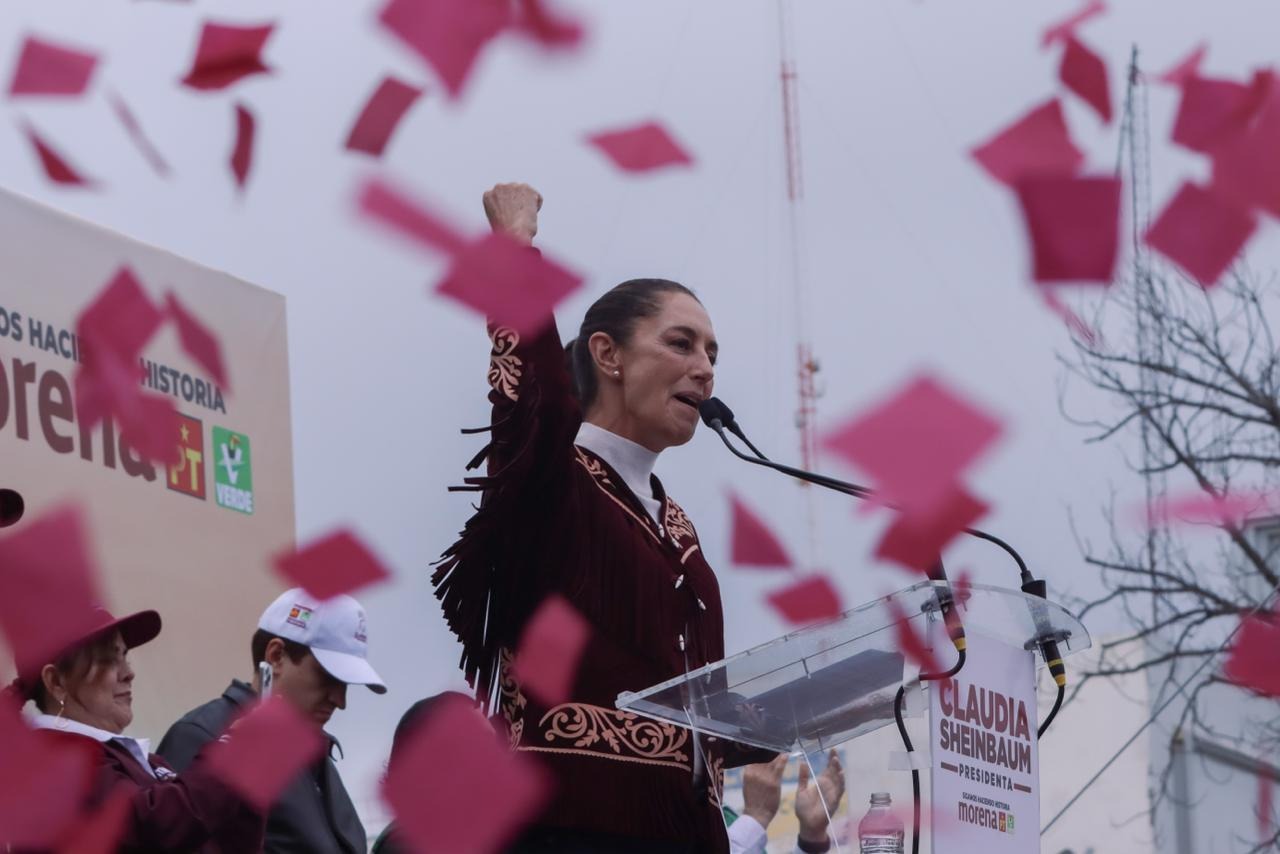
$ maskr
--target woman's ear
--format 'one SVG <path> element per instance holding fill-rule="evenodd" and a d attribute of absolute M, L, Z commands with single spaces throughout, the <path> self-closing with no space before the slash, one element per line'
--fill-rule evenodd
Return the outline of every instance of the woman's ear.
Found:
<path fill-rule="evenodd" d="M 588 346 L 593 363 L 607 375 L 617 376 L 621 368 L 620 349 L 612 337 L 604 332 L 594 332 L 588 340 Z"/>
<path fill-rule="evenodd" d="M 66 691 L 62 675 L 54 664 L 47 664 L 40 670 L 40 678 L 43 685 L 45 696 L 56 702 L 63 702 Z"/>

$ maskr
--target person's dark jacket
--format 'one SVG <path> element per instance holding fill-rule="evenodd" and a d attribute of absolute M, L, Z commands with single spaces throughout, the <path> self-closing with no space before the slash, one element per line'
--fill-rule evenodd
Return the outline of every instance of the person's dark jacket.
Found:
<path fill-rule="evenodd" d="M 332 757 L 337 741 L 330 736 L 330 747 L 325 756 L 291 782 L 267 816 L 264 850 L 267 854 L 303 852 L 310 854 L 365 854 L 367 842 L 365 831 L 338 773 Z M 171 726 L 158 747 L 159 754 L 180 772 L 189 765 L 204 744 L 217 738 L 241 709 L 258 698 L 250 685 L 234 679 L 222 696 L 192 710 Z"/>
<path fill-rule="evenodd" d="M 152 776 L 124 746 L 115 741 L 99 742 L 98 772 L 85 809 L 92 811 L 124 792 L 129 804 L 115 851 L 125 854 L 155 854 L 159 852 L 201 852 L 205 854 L 252 854 L 262 849 L 264 818 L 206 769 L 202 758 L 196 760 L 180 775 L 154 753 L 148 759 L 158 775 Z M 48 738 L 89 740 L 86 736 L 43 729 L 41 735 Z"/>

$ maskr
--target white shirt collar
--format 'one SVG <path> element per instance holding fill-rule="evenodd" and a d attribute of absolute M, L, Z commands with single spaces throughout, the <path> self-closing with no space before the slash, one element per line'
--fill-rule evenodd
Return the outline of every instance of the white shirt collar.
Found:
<path fill-rule="evenodd" d="M 62 717 L 42 713 L 33 716 L 29 721 L 34 728 L 68 732 L 88 737 L 102 743 L 114 740 L 119 742 L 155 777 L 155 771 L 149 762 L 150 744 L 149 739 L 140 739 L 118 734 Z"/>
<path fill-rule="evenodd" d="M 641 445 L 598 426 L 584 421 L 581 425 L 574 442 L 605 460 L 621 477 L 631 491 L 638 497 L 655 521 L 659 521 L 660 503 L 654 496 L 650 480 L 658 454 Z"/>

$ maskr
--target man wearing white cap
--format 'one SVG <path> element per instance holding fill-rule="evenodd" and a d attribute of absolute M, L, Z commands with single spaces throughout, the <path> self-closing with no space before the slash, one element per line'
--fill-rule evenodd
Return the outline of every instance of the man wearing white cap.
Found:
<path fill-rule="evenodd" d="M 251 684 L 235 679 L 221 696 L 191 711 L 170 727 L 159 747 L 158 753 L 180 772 L 193 759 L 204 744 L 217 738 L 243 708 L 253 703 L 263 693 L 263 677 L 270 672 L 269 693 L 281 695 L 322 727 L 336 710 L 345 708 L 347 685 L 364 685 L 376 693 L 386 693 L 385 685 L 367 660 L 367 636 L 365 612 L 358 602 L 345 594 L 321 601 L 298 587 L 285 592 L 267 607 L 252 638 L 251 649 L 256 670 Z M 324 756 L 288 786 L 268 816 L 264 852 L 316 852 L 322 854 L 364 854 L 368 840 L 332 759 L 337 740 L 330 736 L 330 745 Z"/>

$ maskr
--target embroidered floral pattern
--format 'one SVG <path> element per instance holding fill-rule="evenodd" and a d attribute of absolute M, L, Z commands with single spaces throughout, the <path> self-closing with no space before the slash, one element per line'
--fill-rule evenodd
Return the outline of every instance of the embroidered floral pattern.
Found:
<path fill-rule="evenodd" d="M 510 749 L 516 749 L 520 743 L 524 728 L 523 713 L 528 702 L 512 673 L 512 656 L 509 650 L 504 647 L 499 650 L 499 703 L 501 712 L 507 723 Z"/>
<path fill-rule="evenodd" d="M 518 386 L 522 371 L 522 360 L 513 352 L 520 340 L 518 333 L 509 327 L 495 327 L 491 335 L 492 346 L 488 379 L 490 386 L 513 401 L 518 400 Z"/>
<path fill-rule="evenodd" d="M 724 758 L 719 755 L 711 755 L 708 762 L 709 784 L 707 793 L 709 801 L 718 809 L 723 808 Z"/>
<path fill-rule="evenodd" d="M 697 540 L 692 525 L 683 509 L 675 501 L 668 496 L 666 503 L 665 526 L 671 537 L 678 543 L 686 539 L 691 540 Z"/>
<path fill-rule="evenodd" d="M 580 447 L 575 446 L 577 461 L 597 482 L 612 487 L 612 483 L 606 470 L 601 462 L 585 453 Z"/>
<path fill-rule="evenodd" d="M 552 708 L 538 722 L 548 743 L 569 742 L 577 752 L 591 752 L 605 757 L 688 767 L 688 755 L 684 750 L 688 737 L 688 731 L 672 724 L 641 717 L 633 713 L 582 703 L 565 703 Z"/>

